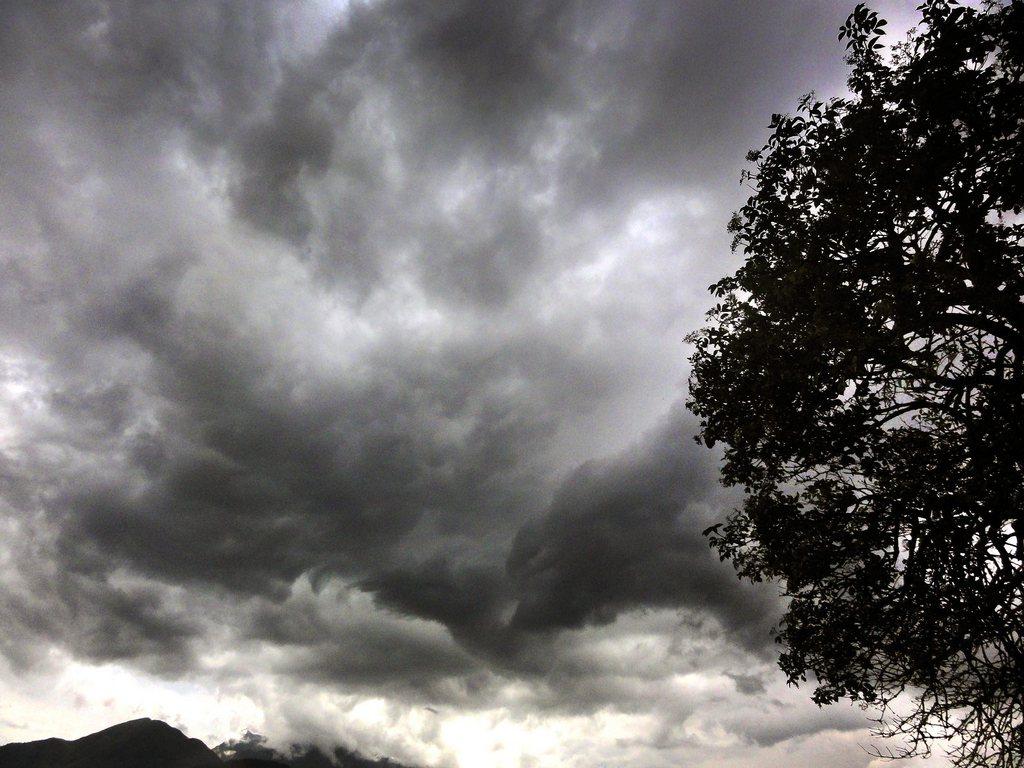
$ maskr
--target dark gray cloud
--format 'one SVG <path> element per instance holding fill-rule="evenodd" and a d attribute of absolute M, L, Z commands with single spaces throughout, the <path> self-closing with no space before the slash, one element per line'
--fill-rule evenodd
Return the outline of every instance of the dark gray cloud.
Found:
<path fill-rule="evenodd" d="M 507 565 L 520 597 L 512 624 L 531 630 L 577 627 L 587 623 L 609 623 L 622 611 L 640 606 L 690 608 L 714 616 L 733 637 L 757 649 L 771 642 L 768 631 L 775 618 L 770 592 L 739 584 L 734 574 L 711 553 L 699 531 L 710 515 L 721 515 L 721 498 L 715 499 L 715 463 L 687 446 L 695 424 L 679 406 L 664 425 L 616 460 L 589 462 L 575 471 L 557 492 L 551 508 L 540 521 L 527 524 L 516 536 Z"/>
<path fill-rule="evenodd" d="M 175 675 L 195 664 L 194 643 L 201 640 L 204 622 L 181 599 L 181 592 L 122 573 L 73 569 L 55 548 L 53 537 L 39 519 L 28 516 L 20 521 L 6 520 L 5 533 L 9 538 L 2 569 L 3 589 L 0 593 L 0 609 L 5 617 L 4 631 L 0 633 L 0 650 L 6 659 L 20 669 L 49 664 L 48 651 L 55 645 L 83 660 L 100 663 L 124 660 L 158 674 Z"/>
<path fill-rule="evenodd" d="M 330 120 L 324 115 L 318 113 L 314 101 L 315 85 L 300 82 L 281 85 L 269 118 L 243 130 L 233 154 L 241 169 L 231 191 L 231 197 L 239 214 L 255 225 L 299 243 L 308 235 L 315 224 L 302 190 L 304 177 L 316 177 L 325 173 L 330 163 L 334 140 L 334 130 Z"/>
<path fill-rule="evenodd" d="M 746 695 L 756 695 L 764 693 L 766 689 L 764 682 L 759 676 L 734 673 L 727 673 L 727 676 L 733 680 L 736 686 L 737 691 Z"/>
<path fill-rule="evenodd" d="M 167 608 L 158 590 L 141 585 L 123 586 L 74 574 L 58 574 L 45 581 L 37 576 L 28 582 L 26 590 L 8 588 L 0 601 L 7 624 L 2 646 L 6 656 L 19 666 L 40 661 L 37 655 L 42 649 L 35 645 L 42 638 L 62 645 L 77 657 L 96 662 L 130 660 L 148 669 L 173 674 L 187 668 L 194 661 L 191 644 L 200 634 L 200 629 L 185 613 Z"/>
<path fill-rule="evenodd" d="M 439 622 L 448 627 L 456 638 L 488 645 L 498 642 L 498 650 L 511 639 L 502 624 L 502 614 L 512 598 L 510 586 L 503 572 L 496 567 L 470 566 L 455 568 L 445 559 L 436 558 L 412 568 L 387 571 L 363 582 L 361 587 L 373 593 L 380 605 L 411 615 Z"/>
<path fill-rule="evenodd" d="M 794 739 L 814 735 L 824 730 L 847 731 L 863 731 L 866 723 L 866 714 L 855 707 L 844 706 L 811 712 L 784 722 L 777 721 L 767 718 L 752 718 L 746 722 L 735 726 L 735 732 L 758 746 L 769 747 Z"/>
<path fill-rule="evenodd" d="M 117 662 L 161 676 L 242 685 L 258 663 L 296 689 L 373 692 L 452 713 L 499 705 L 512 713 L 639 713 L 651 701 L 683 722 L 701 709 L 679 677 L 712 674 L 731 696 L 761 700 L 766 633 L 777 608 L 771 590 L 745 588 L 709 551 L 699 531 L 736 501 L 716 486 L 716 458 L 691 442 L 694 426 L 679 406 L 686 369 L 683 335 L 701 321 L 706 285 L 731 266 L 724 223 L 743 195 L 735 181 L 746 149 L 761 140 L 767 118 L 812 87 L 838 89 L 843 73 L 833 31 L 848 10 L 839 4 L 707 2 L 367 2 L 290 6 L 243 2 L 97 2 L 61 4 L 11 2 L 0 8 L 0 534 L 0 652 L 21 671 L 44 666 L 54 653 L 92 663 Z M 326 734 L 327 726 L 265 694 L 285 731 Z M 650 667 L 619 668 L 617 660 L 650 645 Z M 746 741 L 767 746 L 777 740 L 770 722 Z"/>
<path fill-rule="evenodd" d="M 429 622 L 411 622 L 401 615 L 380 615 L 361 591 L 352 587 L 340 589 L 333 583 L 317 591 L 294 591 L 283 601 L 258 598 L 250 603 L 243 625 L 242 638 L 294 651 L 280 671 L 296 678 L 344 685 L 379 693 L 383 690 L 400 690 L 409 695 L 429 696 L 438 682 L 470 675 L 483 669 L 482 665 L 448 636 L 443 627 Z"/>

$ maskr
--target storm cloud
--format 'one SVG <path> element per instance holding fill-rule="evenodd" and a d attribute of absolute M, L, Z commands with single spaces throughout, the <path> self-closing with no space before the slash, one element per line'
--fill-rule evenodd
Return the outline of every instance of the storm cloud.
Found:
<path fill-rule="evenodd" d="M 500 752 L 500 764 L 657 765 L 693 759 L 776 761 L 775 745 L 788 741 L 805 765 L 832 746 L 859 766 L 848 714 L 831 719 L 808 708 L 788 727 L 771 668 L 777 589 L 745 585 L 709 551 L 700 531 L 738 502 L 717 481 L 717 456 L 693 443 L 694 423 L 683 407 L 687 349 L 681 340 L 707 310 L 706 285 L 735 266 L 723 225 L 744 196 L 737 182 L 745 151 L 763 140 L 767 118 L 812 88 L 839 93 L 844 73 L 834 31 L 849 9 L 841 3 L 453 1 L 426 3 L 391 0 L 290 5 L 249 2 L 96 3 L 5 3 L 0 11 L 0 557 L 0 688 L 37 691 L 0 717 L 0 739 L 55 735 L 28 714 L 48 695 L 43 680 L 84 680 L 88 669 L 123 670 L 123 700 L 145 709 L 133 686 L 213 697 L 229 715 L 198 726 L 184 704 L 166 711 L 213 743 L 255 726 L 274 738 L 452 767 Z M 61 710 L 70 730 L 103 718 L 85 697 L 77 712 Z M 910 8 L 889 4 L 895 23 L 905 23 Z M 560 732 L 553 742 L 514 734 Z M 611 741 L 584 739 L 598 727 Z"/>

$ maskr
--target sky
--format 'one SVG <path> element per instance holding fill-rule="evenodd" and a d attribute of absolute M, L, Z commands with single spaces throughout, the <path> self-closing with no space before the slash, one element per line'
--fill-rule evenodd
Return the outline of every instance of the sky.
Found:
<path fill-rule="evenodd" d="M 846 704 L 819 709 L 777 669 L 771 629 L 781 612 L 778 586 L 741 584 L 699 533 L 737 504 L 738 494 L 718 484 L 718 455 L 694 443 L 695 421 L 684 408 L 689 349 L 683 341 L 711 305 L 706 286 L 738 267 L 725 224 L 749 191 L 738 183 L 746 152 L 764 142 L 771 113 L 792 111 L 801 94 L 842 95 L 846 69 L 836 32 L 853 3 L 800 0 L 522 0 L 515 2 L 372 0 L 347 3 L 2 3 L 0 26 L 0 742 L 81 735 L 136 716 L 159 717 L 212 745 L 252 729 L 274 744 L 316 743 L 438 768 L 873 767 L 868 715 Z M 915 2 L 891 0 L 874 5 L 897 31 L 912 24 Z"/>

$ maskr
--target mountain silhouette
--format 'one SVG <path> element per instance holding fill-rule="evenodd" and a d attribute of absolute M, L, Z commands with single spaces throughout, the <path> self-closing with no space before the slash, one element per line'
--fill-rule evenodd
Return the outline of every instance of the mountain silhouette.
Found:
<path fill-rule="evenodd" d="M 182 732 L 164 722 L 147 717 L 122 723 L 73 741 L 56 738 L 0 746 L 0 768 L 407 768 L 387 758 L 370 759 L 342 747 L 337 748 L 331 758 L 317 748 L 294 746 L 290 755 L 286 756 L 265 746 L 265 739 L 257 734 L 246 733 L 243 739 L 226 742 L 212 750 L 199 740 L 185 736 Z"/>
<path fill-rule="evenodd" d="M 56 738 L 0 746 L 0 768 L 223 768 L 224 764 L 201 740 L 187 737 L 177 729 L 161 721 L 143 718 L 119 724 L 73 741 Z"/>

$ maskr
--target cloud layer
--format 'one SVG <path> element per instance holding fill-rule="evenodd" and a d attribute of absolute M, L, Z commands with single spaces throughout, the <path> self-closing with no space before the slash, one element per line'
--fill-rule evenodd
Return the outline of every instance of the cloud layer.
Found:
<path fill-rule="evenodd" d="M 745 150 L 762 139 L 765 119 L 811 88 L 838 90 L 844 76 L 833 32 L 848 9 L 823 3 L 617 2 L 375 2 L 292 6 L 252 3 L 6 3 L 0 13 L 0 607 L 0 690 L 21 691 L 0 714 L 0 739 L 22 739 L 44 727 L 35 710 L 72 730 L 117 714 L 155 707 L 213 742 L 259 727 L 282 744 L 296 739 L 434 765 L 673 764 L 681 759 L 773 765 L 783 744 L 808 766 L 830 749 L 850 766 L 867 762 L 843 733 L 864 727 L 859 713 L 820 713 L 779 689 L 771 671 L 775 591 L 744 585 L 710 553 L 699 531 L 736 501 L 716 483 L 716 457 L 693 444 L 694 425 L 680 405 L 687 355 L 681 340 L 706 310 L 705 286 L 734 265 L 722 225 L 742 195 L 735 182 Z M 104 669 L 113 692 L 102 702 L 81 691 Z M 58 704 L 47 690 L 68 692 L 77 705 Z"/>

